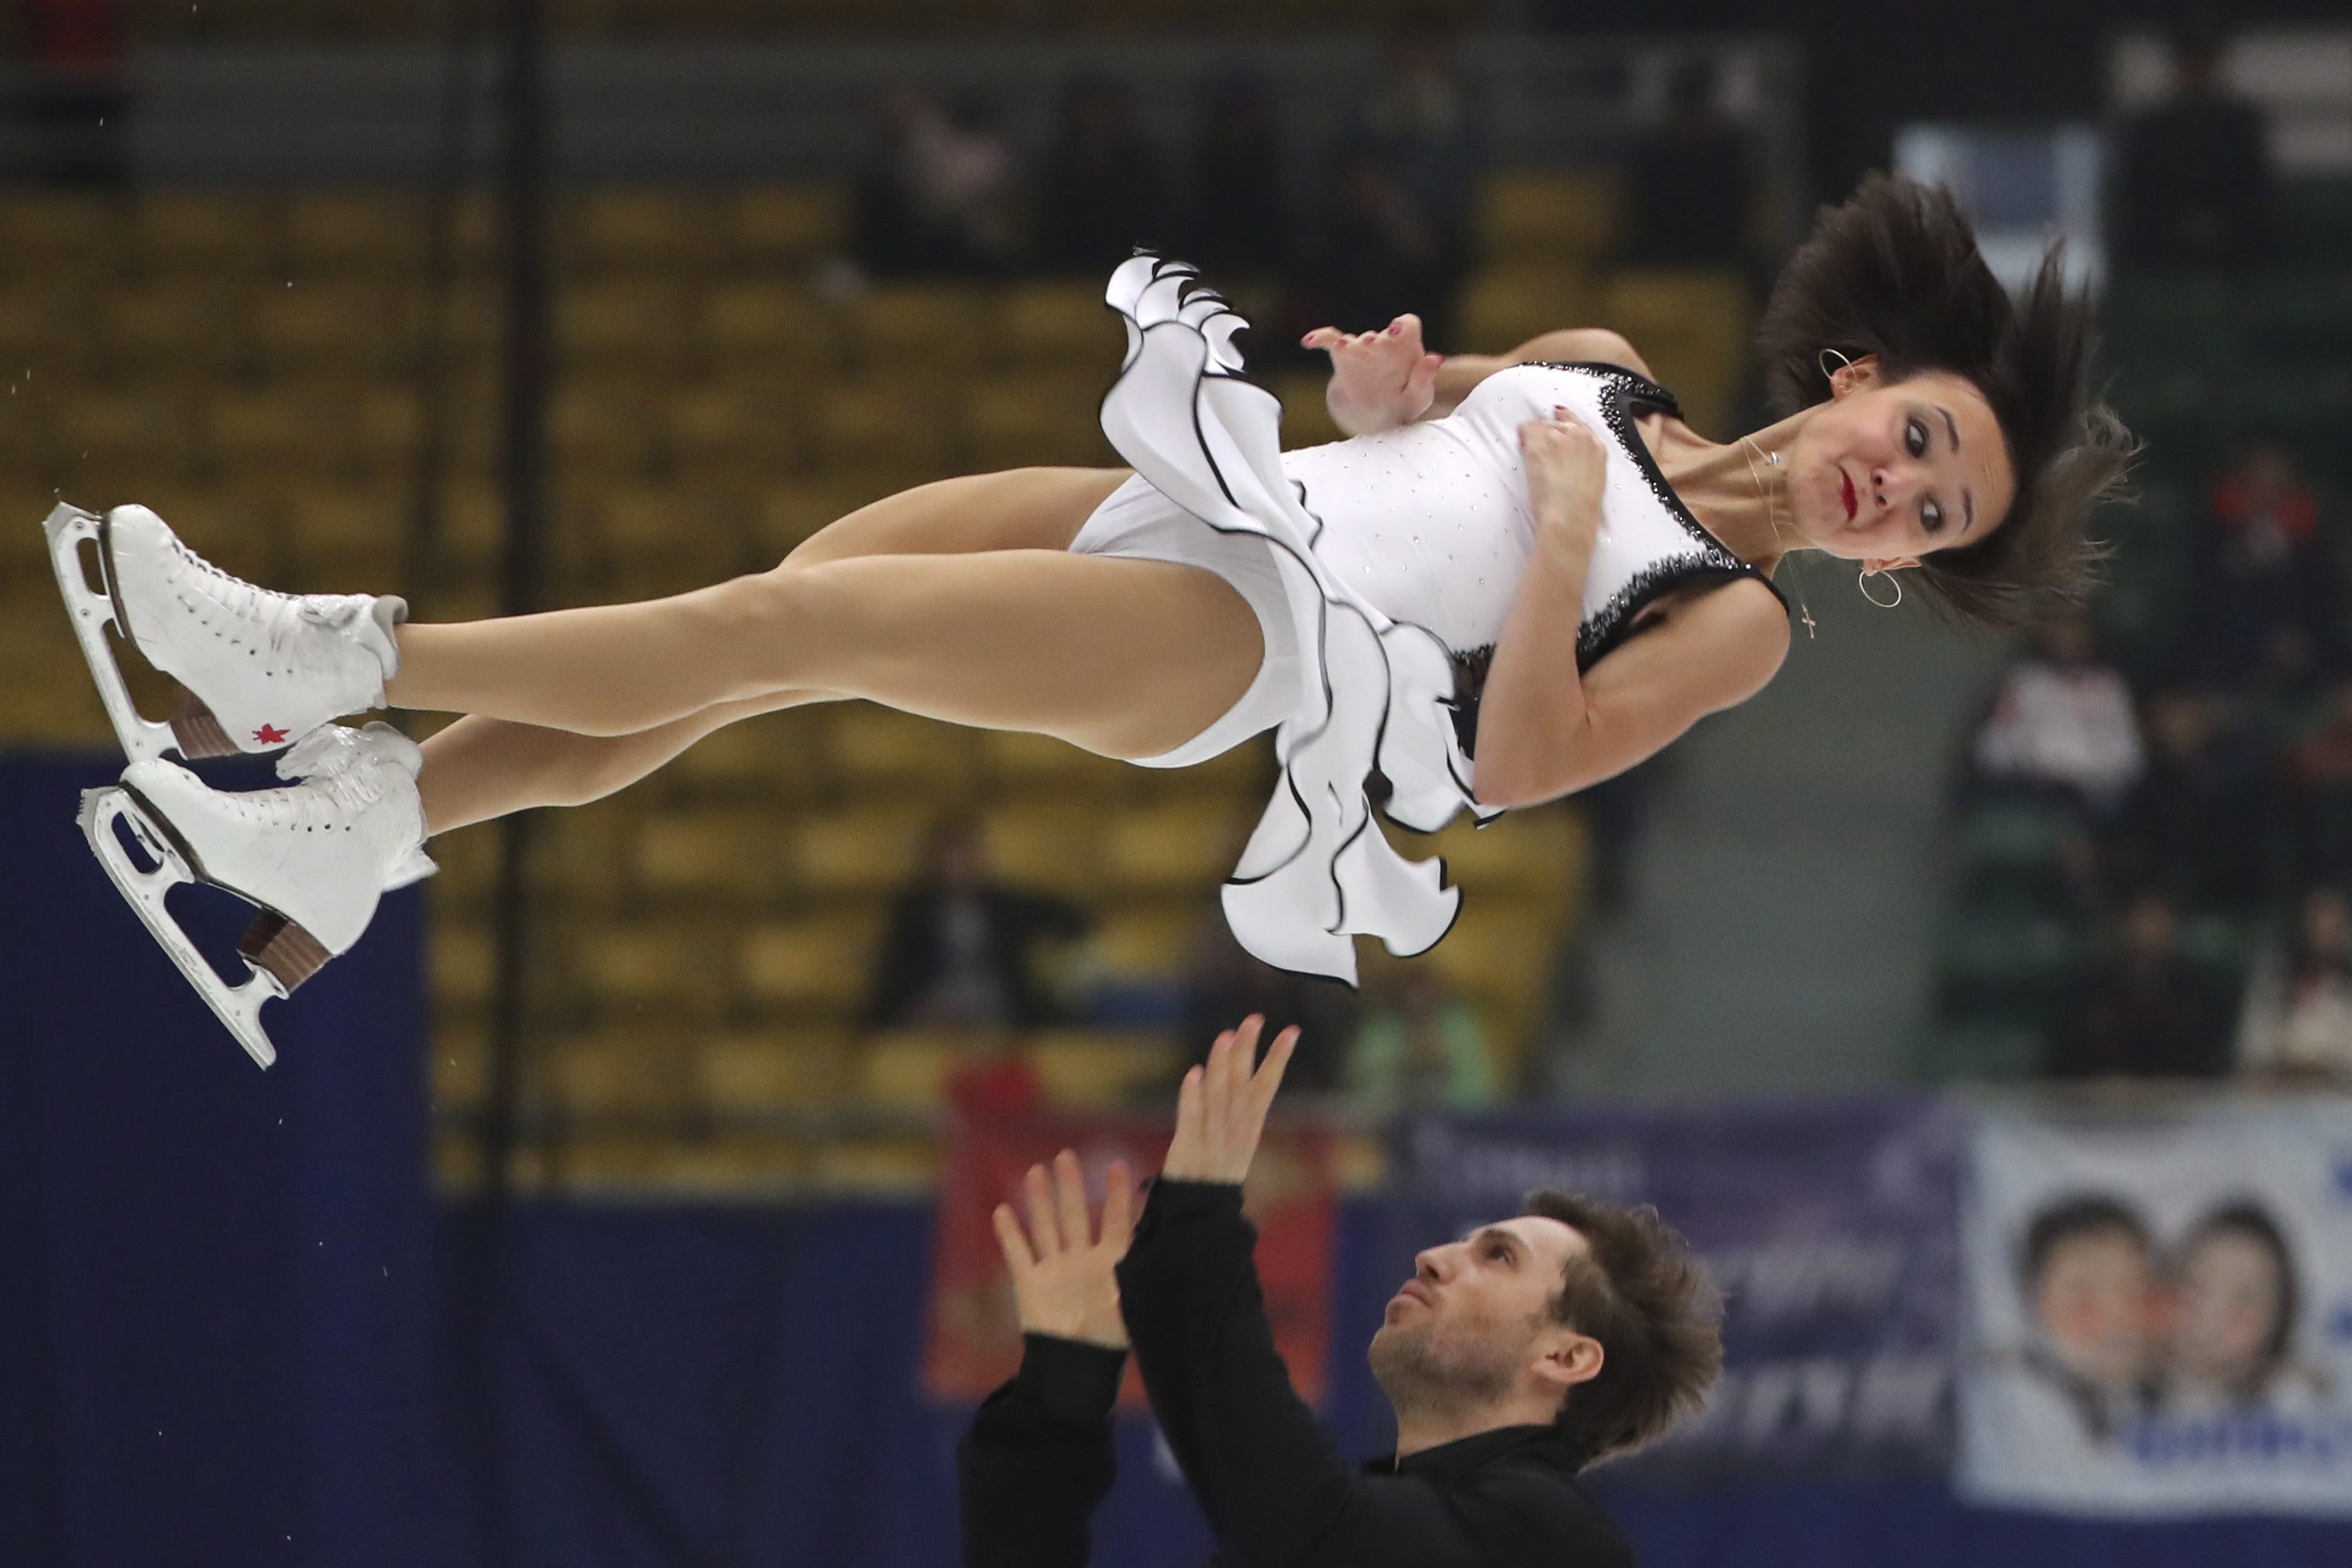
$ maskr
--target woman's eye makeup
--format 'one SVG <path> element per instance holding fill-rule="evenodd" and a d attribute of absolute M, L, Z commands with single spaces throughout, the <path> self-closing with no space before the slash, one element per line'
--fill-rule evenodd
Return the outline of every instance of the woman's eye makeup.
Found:
<path fill-rule="evenodd" d="M 1932 499 L 1925 499 L 1921 505 L 1920 513 L 1923 526 L 1927 533 L 1933 535 L 1940 532 L 1943 527 L 1944 518 L 1940 505 Z"/>
<path fill-rule="evenodd" d="M 1906 422 L 1906 449 L 1914 459 L 1926 456 L 1929 439 L 1927 431 L 1923 422 L 1914 418 Z"/>

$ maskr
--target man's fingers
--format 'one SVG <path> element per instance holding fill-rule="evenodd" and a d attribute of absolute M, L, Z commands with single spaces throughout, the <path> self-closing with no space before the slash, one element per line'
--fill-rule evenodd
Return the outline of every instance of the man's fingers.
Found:
<path fill-rule="evenodd" d="M 1075 1152 L 1066 1149 L 1056 1157 L 1055 1172 L 1060 1228 L 1066 1249 L 1082 1249 L 1090 1244 L 1090 1229 L 1082 1169 Z"/>
<path fill-rule="evenodd" d="M 1035 1262 L 1013 1208 L 1007 1203 L 997 1206 L 992 1216 L 994 1229 L 1009 1269 L 1016 1280 L 1034 1267 Z"/>
<path fill-rule="evenodd" d="M 1124 1161 L 1113 1161 L 1107 1172 L 1108 1190 L 1104 1207 L 1100 1246 L 1122 1257 L 1131 1239 L 1135 1196 L 1131 1174 Z"/>
<path fill-rule="evenodd" d="M 1024 1184 L 1034 1249 L 1040 1260 L 1053 1257 L 1064 1249 L 1065 1243 L 1053 1207 L 1047 1176 L 1044 1166 L 1033 1165 L 1027 1173 Z"/>

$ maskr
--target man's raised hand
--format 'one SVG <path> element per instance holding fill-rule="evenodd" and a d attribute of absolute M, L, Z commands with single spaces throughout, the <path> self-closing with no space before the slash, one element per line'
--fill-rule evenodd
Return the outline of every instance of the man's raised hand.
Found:
<path fill-rule="evenodd" d="M 1240 1184 L 1246 1176 L 1262 1134 L 1267 1112 L 1295 1049 L 1299 1031 L 1296 1025 L 1279 1032 L 1259 1063 L 1256 1049 L 1265 1019 L 1254 1014 L 1237 1029 L 1221 1034 L 1211 1049 L 1206 1062 L 1189 1069 L 1180 1089 L 1177 1125 L 1161 1173 L 1170 1180 Z"/>
<path fill-rule="evenodd" d="M 1133 1180 L 1123 1161 L 1109 1165 L 1100 1233 L 1092 1234 L 1081 1167 L 1075 1153 L 1066 1149 L 1057 1156 L 1051 1182 L 1044 1166 L 1032 1166 L 1025 1177 L 1028 1234 L 1011 1203 L 999 1204 L 992 1215 L 994 1228 L 1012 1275 L 1021 1331 L 1124 1350 L 1129 1343 L 1119 1310 L 1115 1269 L 1131 1241 L 1135 1210 Z"/>

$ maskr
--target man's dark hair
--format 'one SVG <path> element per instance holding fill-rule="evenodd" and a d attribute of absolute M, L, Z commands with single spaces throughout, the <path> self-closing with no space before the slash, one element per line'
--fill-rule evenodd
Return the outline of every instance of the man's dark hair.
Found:
<path fill-rule="evenodd" d="M 2100 1233 L 2118 1233 L 2145 1251 L 2152 1247 L 2148 1230 L 2137 1214 L 2121 1201 L 2105 1195 L 2090 1194 L 2068 1197 L 2045 1207 L 2035 1216 L 2027 1231 L 2021 1260 L 2020 1280 L 2029 1291 L 2036 1287 L 2053 1250 L 2063 1241 Z"/>
<path fill-rule="evenodd" d="M 2092 301 L 2065 287 L 2060 247 L 2053 246 L 2021 298 L 2013 299 L 1985 264 L 1970 225 L 1948 189 L 1881 174 L 1869 177 L 1846 204 L 1821 210 L 1811 234 L 1783 267 L 1759 325 L 1758 340 L 1769 397 L 1784 413 L 1820 403 L 1832 395 L 1822 350 L 1857 359 L 1873 354 L 1889 382 L 1939 370 L 1962 377 L 1981 391 L 1996 417 L 2015 471 L 2017 491 L 2004 521 L 1978 542 L 1926 556 L 1917 571 L 1934 601 L 1960 622 L 1995 629 L 2028 625 L 2055 605 L 2080 601 L 2094 585 L 2106 549 L 2085 532 L 2093 507 L 2117 489 L 2139 445 L 2110 409 L 2094 402 L 2090 377 L 2096 339 Z"/>
<path fill-rule="evenodd" d="M 1568 1393 L 1554 1424 L 1587 1463 L 1635 1451 L 1659 1437 L 1678 1419 L 1696 1409 L 1722 1372 L 1721 1295 L 1685 1243 L 1650 1206 L 1623 1207 L 1545 1187 L 1526 1194 L 1522 1212 L 1559 1221 L 1583 1235 L 1590 1250 L 1570 1258 L 1549 1311 L 1552 1320 L 1599 1341 L 1604 1355 L 1600 1374 Z"/>

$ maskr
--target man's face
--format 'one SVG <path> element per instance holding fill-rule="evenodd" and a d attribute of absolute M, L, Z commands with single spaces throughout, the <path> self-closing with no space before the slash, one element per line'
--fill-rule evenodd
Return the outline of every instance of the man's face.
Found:
<path fill-rule="evenodd" d="M 1590 1251 L 1584 1237 L 1562 1221 L 1523 1215 L 1482 1228 L 1462 1239 L 1420 1252 L 1415 1273 L 1389 1302 L 1368 1354 L 1372 1372 L 1398 1409 L 1473 1406 L 1500 1399 L 1512 1392 L 1551 1338 L 1568 1333 L 1551 1321 L 1549 1310 L 1570 1259 Z"/>
<path fill-rule="evenodd" d="M 2044 1263 L 2036 1292 L 2035 1312 L 2053 1349 L 2073 1372 L 2094 1384 L 2126 1385 L 2147 1370 L 2151 1278 L 2147 1251 L 2141 1239 L 2120 1228 L 2107 1228 L 2082 1232 L 2054 1243 Z"/>

